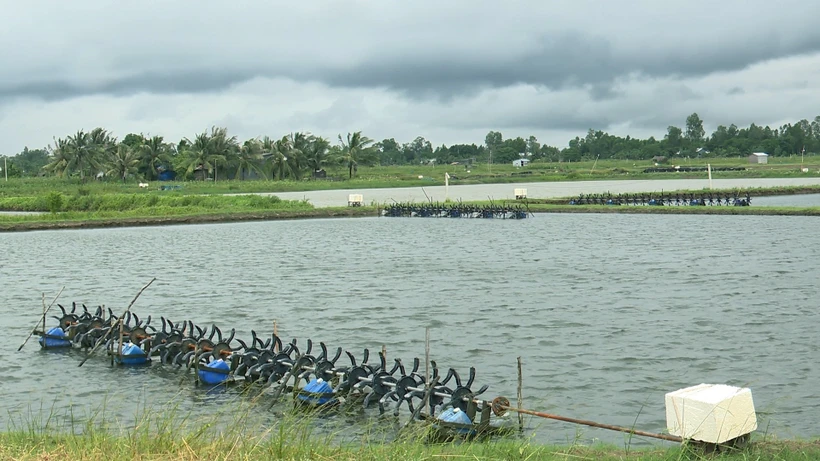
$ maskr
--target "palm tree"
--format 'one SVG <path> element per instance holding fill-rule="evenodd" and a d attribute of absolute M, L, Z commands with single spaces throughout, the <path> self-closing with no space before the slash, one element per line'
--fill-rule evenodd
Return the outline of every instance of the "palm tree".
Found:
<path fill-rule="evenodd" d="M 65 168 L 65 173 L 70 174 L 78 170 L 81 181 L 85 182 L 85 170 L 89 168 L 95 168 L 97 165 L 100 151 L 97 145 L 95 145 L 90 134 L 80 130 L 74 135 L 67 138 L 66 148 L 71 152 L 69 161 Z"/>
<path fill-rule="evenodd" d="M 261 176 L 265 178 L 265 174 L 259 164 L 262 157 L 262 144 L 256 139 L 251 139 L 246 141 L 240 148 L 236 157 L 237 167 L 237 171 L 235 177 L 239 177 L 239 179 L 244 180 L 246 171 L 254 171 Z"/>
<path fill-rule="evenodd" d="M 226 127 L 212 127 L 209 142 L 209 150 L 213 160 L 214 176 L 214 180 L 217 181 L 217 165 L 225 165 L 233 161 L 238 152 L 239 148 L 238 142 L 236 136 L 228 136 Z"/>
<path fill-rule="evenodd" d="M 326 162 L 329 146 L 329 142 L 327 139 L 320 137 L 313 137 L 312 141 L 307 147 L 305 154 L 307 165 L 311 170 L 314 177 L 323 167 Z"/>
<path fill-rule="evenodd" d="M 306 153 L 308 150 L 313 137 L 313 136 L 308 133 L 296 132 L 287 136 L 290 149 L 287 155 L 288 159 L 289 169 L 294 179 L 299 180 L 302 172 L 305 168 L 306 160 Z"/>
<path fill-rule="evenodd" d="M 54 138 L 54 145 L 48 147 L 49 153 L 49 163 L 43 167 L 45 171 L 55 174 L 59 177 L 63 177 L 68 171 L 68 166 L 72 161 L 72 152 L 68 144 L 68 140 L 61 138 Z"/>
<path fill-rule="evenodd" d="M 349 169 L 349 178 L 352 179 L 357 168 L 358 163 L 370 157 L 374 154 L 374 150 L 371 146 L 375 141 L 362 135 L 360 130 L 356 132 L 347 134 L 346 142 L 339 134 L 338 138 L 342 148 L 342 152 L 341 159 L 343 163 L 346 163 Z"/>
<path fill-rule="evenodd" d="M 291 142 L 291 138 L 286 136 L 272 143 L 272 149 L 269 154 L 272 165 L 272 177 L 278 176 L 278 180 L 282 180 L 287 176 L 293 176 L 292 163 L 289 162 L 288 156 L 294 151 Z"/>
<path fill-rule="evenodd" d="M 144 170 L 148 175 L 148 179 L 156 179 L 158 167 L 171 162 L 171 146 L 164 142 L 163 136 L 155 136 L 144 140 L 138 147 L 142 165 Z"/>
<path fill-rule="evenodd" d="M 179 168 L 189 175 L 197 171 L 201 171 L 201 179 L 204 180 L 217 163 L 224 163 L 226 160 L 224 156 L 212 153 L 212 146 L 210 141 L 210 137 L 206 131 L 197 135 L 192 142 L 186 138 L 183 154 L 179 160 Z"/>
<path fill-rule="evenodd" d="M 104 163 L 106 169 L 105 174 L 112 177 L 119 177 L 124 183 L 129 175 L 133 175 L 137 173 L 140 161 L 140 157 L 138 151 L 124 144 L 118 144 L 116 151 L 110 153 Z"/>

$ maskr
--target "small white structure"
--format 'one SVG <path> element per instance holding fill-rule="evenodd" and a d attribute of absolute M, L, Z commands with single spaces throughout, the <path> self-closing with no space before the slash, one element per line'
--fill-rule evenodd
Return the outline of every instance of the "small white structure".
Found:
<path fill-rule="evenodd" d="M 514 189 L 514 194 L 516 199 L 525 199 L 527 196 L 527 189 L 525 188 L 518 188 Z"/>
<path fill-rule="evenodd" d="M 141 183 L 141 181 L 138 185 L 139 188 L 148 188 L 149 186 L 149 184 L 147 183 Z"/>
<path fill-rule="evenodd" d="M 531 160 L 524 158 L 520 158 L 522 159 L 517 159 L 512 161 L 513 166 L 518 167 L 522 167 L 527 165 L 530 161 Z"/>
<path fill-rule="evenodd" d="M 363 204 L 363 195 L 361 194 L 349 194 L 348 205 L 348 206 L 352 207 L 356 207 L 364 205 Z"/>
<path fill-rule="evenodd" d="M 753 153 L 748 157 L 749 161 L 749 163 L 766 164 L 767 164 L 768 154 L 759 152 L 757 153 Z"/>
<path fill-rule="evenodd" d="M 750 433 L 757 429 L 756 415 L 750 389 L 725 385 L 701 384 L 665 394 L 667 427 L 670 434 L 685 438 L 710 443 L 719 444 Z"/>

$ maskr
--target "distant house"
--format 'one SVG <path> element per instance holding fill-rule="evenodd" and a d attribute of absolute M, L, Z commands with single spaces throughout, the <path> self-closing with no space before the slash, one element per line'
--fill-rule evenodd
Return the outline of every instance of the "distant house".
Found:
<path fill-rule="evenodd" d="M 531 160 L 524 158 L 520 158 L 522 159 L 517 159 L 512 162 L 513 166 L 518 167 L 523 167 L 527 165 L 530 161 Z"/>
<path fill-rule="evenodd" d="M 763 164 L 767 164 L 768 155 L 769 154 L 757 152 L 759 153 L 752 153 L 748 158 L 750 163 Z"/>
<path fill-rule="evenodd" d="M 161 167 L 156 170 L 158 171 L 157 176 L 158 181 L 172 181 L 176 179 L 176 172 L 172 170 L 163 168 L 165 167 Z"/>
<path fill-rule="evenodd" d="M 210 172 L 208 168 L 204 167 L 204 165 L 198 165 L 194 170 L 194 175 L 195 179 L 199 180 L 203 180 L 210 179 Z"/>

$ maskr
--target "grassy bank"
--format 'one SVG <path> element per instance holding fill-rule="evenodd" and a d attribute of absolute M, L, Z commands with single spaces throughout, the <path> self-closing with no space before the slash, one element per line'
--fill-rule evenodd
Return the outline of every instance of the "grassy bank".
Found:
<path fill-rule="evenodd" d="M 307 201 L 286 201 L 274 196 L 248 195 L 218 195 L 192 194 L 181 191 L 152 191 L 137 193 L 123 193 L 110 190 L 104 193 L 92 193 L 82 187 L 71 193 L 29 190 L 30 195 L 14 196 L 0 196 L 0 210 L 37 213 L 25 215 L 0 215 L 0 231 L 13 231 L 192 224 L 287 219 L 379 216 L 379 206 L 323 208 L 315 208 Z M 638 206 L 597 206 L 593 205 L 571 206 L 567 204 L 570 198 L 557 199 L 530 199 L 525 203 L 531 212 L 555 213 L 711 214 L 720 215 L 820 216 L 820 207 L 791 207 L 669 206 L 658 207 Z M 761 196 L 820 193 L 820 186 L 748 188 L 749 196 Z M 700 195 L 704 192 L 683 190 L 664 193 L 668 195 L 695 193 Z M 506 202 L 495 201 L 496 206 L 501 203 L 524 205 L 522 201 Z M 469 202 L 475 205 L 490 205 L 489 201 Z M 714 190 L 715 194 L 733 193 L 737 191 Z"/>
<path fill-rule="evenodd" d="M 69 194 L 120 194 L 124 193 L 165 194 L 170 192 L 158 190 L 161 185 L 181 186 L 181 194 L 216 194 L 254 192 L 286 192 L 341 189 L 416 187 L 443 185 L 445 173 L 450 174 L 450 185 L 559 181 L 638 179 L 704 179 L 706 172 L 643 172 L 648 168 L 656 167 L 651 161 L 607 160 L 566 163 L 535 162 L 523 168 L 517 168 L 509 164 L 442 165 L 362 166 L 355 178 L 349 180 L 347 168 L 328 167 L 328 179 L 280 180 L 235 180 L 171 182 L 167 183 L 152 182 L 146 190 L 138 188 L 136 180 L 124 183 L 116 181 L 107 182 L 93 181 L 82 183 L 77 179 L 49 178 L 11 178 L 7 181 L 0 181 L 0 197 L 26 196 L 39 195 L 53 191 Z M 742 171 L 713 171 L 713 179 L 740 178 L 820 177 L 820 158 L 809 157 L 803 165 L 798 158 L 771 158 L 768 165 L 750 165 L 745 158 L 699 159 L 673 159 L 666 167 L 677 165 L 687 168 L 706 168 L 708 162 L 713 168 L 746 168 Z M 808 172 L 803 172 L 801 168 L 808 168 Z"/>
<path fill-rule="evenodd" d="M 33 196 L 0 198 L 0 209 L 21 212 L 40 212 L 36 214 L 0 216 L 0 230 L 7 231 L 99 227 L 198 223 L 311 217 L 350 216 L 354 211 L 328 209 L 316 210 L 307 201 L 284 201 L 275 196 L 244 195 L 240 196 L 204 195 L 141 195 L 135 194 L 65 195 L 58 191 Z"/>
<path fill-rule="evenodd" d="M 525 440 L 506 440 L 466 443 L 429 444 L 418 433 L 389 442 L 370 440 L 366 437 L 341 443 L 331 436 L 315 434 L 305 425 L 290 427 L 280 424 L 273 429 L 260 428 L 255 432 L 235 429 L 216 431 L 206 428 L 182 433 L 167 427 L 151 430 L 139 429 L 119 434 L 97 431 L 74 435 L 47 433 L 13 432 L 0 434 L 0 459 L 29 460 L 53 460 L 57 459 L 88 460 L 113 459 L 124 460 L 268 460 L 272 459 L 295 460 L 429 460 L 433 459 L 510 460 L 637 460 L 656 461 L 720 459 L 725 460 L 773 460 L 791 461 L 820 459 L 820 441 L 757 441 L 744 448 L 711 454 L 698 447 L 673 445 L 654 448 L 635 448 L 600 445 L 589 446 L 573 445 L 560 446 L 535 444 Z"/>
<path fill-rule="evenodd" d="M 736 190 L 716 189 L 711 191 L 702 189 L 692 190 L 686 189 L 666 191 L 662 192 L 665 196 L 686 195 L 692 194 L 698 196 L 704 195 L 710 192 L 715 195 L 722 194 L 733 193 L 744 196 L 748 193 L 749 197 L 759 197 L 774 196 L 795 195 L 820 194 L 820 185 L 816 186 L 789 186 L 745 188 L 741 190 Z M 527 201 L 531 204 L 545 204 L 564 205 L 578 196 L 567 197 L 543 199 L 539 198 L 532 198 Z M 640 195 L 649 195 L 649 192 L 643 193 L 630 193 L 629 196 Z M 658 192 L 651 192 L 653 197 L 660 195 Z M 619 194 L 613 194 L 614 197 Z"/>
<path fill-rule="evenodd" d="M 746 215 L 769 216 L 820 216 L 820 207 L 762 207 L 706 206 L 637 206 L 575 205 L 529 204 L 530 212 L 553 213 L 611 213 L 634 214 L 678 214 L 721 215 Z"/>
<path fill-rule="evenodd" d="M 243 211 L 178 209 L 169 214 L 157 209 L 142 211 L 138 209 L 128 213 L 104 212 L 93 213 L 73 212 L 50 214 L 18 216 L 0 216 L 0 232 L 94 228 L 220 223 L 293 219 L 351 217 L 379 217 L 379 208 L 371 206 L 351 208 L 346 207 L 332 208 L 319 208 Z M 529 210 L 534 213 L 608 213 L 641 214 L 755 215 L 764 216 L 820 216 L 820 207 L 742 207 L 720 206 L 665 206 L 661 207 L 639 206 L 609 206 L 589 205 L 579 206 L 530 203 Z M 476 202 L 479 206 L 484 203 Z"/>

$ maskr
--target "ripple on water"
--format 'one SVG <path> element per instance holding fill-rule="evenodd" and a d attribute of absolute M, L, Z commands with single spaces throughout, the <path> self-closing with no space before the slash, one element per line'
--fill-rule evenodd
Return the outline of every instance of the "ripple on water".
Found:
<path fill-rule="evenodd" d="M 465 376 L 470 366 L 477 367 L 476 384 L 491 384 L 488 394 L 514 396 L 517 383 L 516 357 L 523 357 L 525 402 L 531 408 L 654 431 L 664 430 L 663 393 L 702 382 L 721 382 L 752 387 L 763 427 L 773 434 L 813 436 L 820 397 L 814 389 L 820 370 L 812 366 L 820 352 L 816 329 L 820 316 L 815 302 L 820 292 L 815 276 L 820 247 L 813 219 L 782 217 L 580 215 L 542 215 L 527 222 L 476 222 L 441 220 L 348 219 L 5 234 L 1 237 L 7 256 L 0 268 L 6 303 L 2 304 L 0 350 L 15 351 L 41 311 L 40 296 L 67 286 L 61 299 L 123 309 L 146 280 L 156 275 L 159 280 L 139 298 L 135 311 L 237 328 L 245 338 L 252 328 L 267 338 L 275 319 L 282 337 L 325 341 L 331 349 L 341 345 L 360 359 L 365 346 L 375 353 L 385 344 L 390 358 L 424 357 L 424 327 L 431 327 L 431 354 L 443 368 L 454 367 Z M 239 397 L 233 393 L 179 386 L 180 373 L 158 366 L 124 373 L 96 359 L 79 368 L 77 354 L 39 353 L 31 340 L 19 359 L 4 369 L 2 412 L 18 417 L 34 407 L 100 406 L 106 398 L 116 416 L 126 419 L 146 395 L 159 402 L 183 402 L 206 413 Z M 575 426 L 532 420 L 539 441 L 575 440 Z M 620 442 L 621 435 L 583 429 L 581 438 Z M 699 245 L 652 245 L 660 234 L 669 242 L 699 241 Z M 203 254 L 202 242 L 243 242 L 239 245 L 210 245 Z M 744 235 L 743 239 L 715 239 L 713 235 Z"/>

